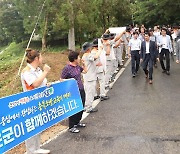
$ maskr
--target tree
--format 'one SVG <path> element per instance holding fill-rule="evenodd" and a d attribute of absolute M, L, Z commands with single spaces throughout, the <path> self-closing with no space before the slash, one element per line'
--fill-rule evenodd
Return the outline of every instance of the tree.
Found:
<path fill-rule="evenodd" d="M 91 5 L 91 1 L 85 0 L 75 0 L 77 1 L 64 0 L 59 4 L 57 5 L 61 7 L 60 8 L 56 13 L 56 17 L 54 21 L 53 26 L 55 31 L 62 30 L 68 31 L 69 41 L 69 49 L 73 49 L 74 51 L 75 45 L 74 32 L 76 36 L 76 41 L 82 42 L 84 39 L 82 38 L 86 38 L 87 40 L 87 37 L 92 30 L 94 26 L 93 23 L 93 18 L 92 14 L 93 10 L 91 10 L 92 6 Z"/>
<path fill-rule="evenodd" d="M 9 42 L 15 41 L 16 42 L 20 42 L 24 39 L 27 37 L 24 34 L 23 22 L 23 18 L 20 15 L 17 9 L 17 8 L 14 3 L 10 0 L 5 0 L 7 1 L 0 1 L 0 42 L 6 44 Z"/>
<path fill-rule="evenodd" d="M 39 33 L 42 39 L 42 50 L 46 50 L 47 44 L 47 35 L 50 28 L 48 27 L 51 27 L 51 20 L 53 20 L 54 12 L 51 12 L 51 5 L 55 4 L 53 0 L 45 0 L 47 1 L 41 0 L 36 0 L 32 1 L 26 0 L 15 0 L 15 4 L 16 4 L 18 8 L 20 13 L 23 17 L 23 24 L 25 29 L 25 33 L 29 34 L 29 36 L 32 32 L 34 28 L 39 16 L 39 19 L 38 24 L 36 29 L 36 33 Z M 43 9 L 41 15 L 40 13 L 41 9 Z M 44 4 L 46 5 L 43 5 Z M 43 7 L 44 6 L 46 7 Z"/>
<path fill-rule="evenodd" d="M 57 5 L 62 7 L 58 10 L 57 9 L 55 23 L 52 25 L 54 25 L 54 29 L 58 30 L 63 29 L 67 31 L 71 30 L 71 25 L 73 25 L 70 21 L 71 17 L 73 17 L 74 26 L 76 38 L 76 42 L 77 41 L 81 44 L 82 42 L 90 40 L 96 37 L 100 37 L 105 30 L 111 26 L 125 26 L 125 24 L 128 24 L 131 19 L 130 3 L 125 0 L 90 0 L 92 1 L 86 0 L 74 0 L 73 3 L 68 3 L 71 1 L 67 0 L 65 0 L 60 2 L 62 3 Z M 72 10 L 74 15 L 70 15 Z"/>
<path fill-rule="evenodd" d="M 159 24 L 159 25 L 179 23 L 180 21 L 180 17 L 177 12 L 179 12 L 180 5 L 180 1 L 174 0 L 168 1 L 170 0 L 161 0 L 163 1 L 155 0 L 147 0 L 149 1 L 143 0 L 136 0 L 134 4 L 137 9 L 134 15 L 135 16 L 135 20 L 139 23 L 143 23 L 149 26 Z"/>
<path fill-rule="evenodd" d="M 18 25 L 15 22 L 10 26 L 8 24 L 3 26 L 0 31 L 2 32 L 0 38 L 8 39 L 13 37 L 6 37 L 7 32 L 11 31 L 6 29 L 8 27 L 16 26 L 17 30 L 12 32 L 19 32 L 18 28 L 22 30 L 22 36 L 18 33 L 19 38 L 23 39 L 26 36 L 30 37 L 35 25 L 43 3 L 45 2 L 44 8 L 38 22 L 35 33 L 40 35 L 42 40 L 42 49 L 46 49 L 48 41 L 61 38 L 67 38 L 69 33 L 69 48 L 74 50 L 75 46 L 75 42 L 82 44 L 82 42 L 92 40 L 93 38 L 100 37 L 105 30 L 111 26 L 123 26 L 126 24 L 128 24 L 131 19 L 130 2 L 125 0 L 70 0 L 31 0 L 33 1 L 25 0 L 14 0 L 12 4 L 11 0 L 0 0 L 0 2 L 4 3 L 6 2 L 10 3 L 11 2 L 16 13 L 13 14 L 13 9 L 9 15 L 9 18 L 15 16 L 17 20 L 13 21 L 19 21 Z M 5 7 L 4 12 L 10 11 L 11 9 Z M 2 18 L 0 18 L 0 24 L 2 21 L 5 23 Z M 0 9 L 0 17 L 2 17 L 1 10 Z M 8 17 L 4 16 L 4 19 Z M 18 38 L 17 36 L 13 38 Z M 8 15 L 8 13 L 5 14 Z"/>

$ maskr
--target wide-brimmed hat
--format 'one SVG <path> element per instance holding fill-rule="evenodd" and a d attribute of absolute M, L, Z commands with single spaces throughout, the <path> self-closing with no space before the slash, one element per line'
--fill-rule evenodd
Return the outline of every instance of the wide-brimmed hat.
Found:
<path fill-rule="evenodd" d="M 110 33 L 109 35 L 110 39 L 112 39 L 117 35 L 114 33 Z"/>
<path fill-rule="evenodd" d="M 94 47 L 98 47 L 98 39 L 97 38 L 93 40 L 92 45 Z"/>
<path fill-rule="evenodd" d="M 102 35 L 102 39 L 107 40 L 110 38 L 110 35 L 106 33 Z"/>
<path fill-rule="evenodd" d="M 85 52 L 90 48 L 92 48 L 92 43 L 86 42 L 82 45 L 82 47 L 81 52 Z"/>
<path fill-rule="evenodd" d="M 131 29 L 128 25 L 126 28 L 126 32 L 130 32 L 131 30 Z"/>

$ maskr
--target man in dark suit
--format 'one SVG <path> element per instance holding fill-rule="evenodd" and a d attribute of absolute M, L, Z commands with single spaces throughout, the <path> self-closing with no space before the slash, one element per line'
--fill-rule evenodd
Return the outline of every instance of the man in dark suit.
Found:
<path fill-rule="evenodd" d="M 153 62 L 155 57 L 158 57 L 158 53 L 157 49 L 156 44 L 155 42 L 150 40 L 150 35 L 149 33 L 145 33 L 145 41 L 143 41 L 141 45 L 140 60 L 142 64 L 143 69 L 146 75 L 146 78 L 150 77 L 149 78 L 149 84 L 152 84 L 152 81 L 153 77 L 152 79 L 153 69 Z M 148 71 L 147 66 L 149 66 L 149 70 Z M 156 59 L 159 61 L 159 58 Z"/>

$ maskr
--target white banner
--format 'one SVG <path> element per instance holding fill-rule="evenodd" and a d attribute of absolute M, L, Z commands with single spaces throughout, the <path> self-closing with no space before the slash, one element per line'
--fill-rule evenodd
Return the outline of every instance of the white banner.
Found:
<path fill-rule="evenodd" d="M 126 31 L 126 27 L 110 27 L 109 29 L 110 33 L 114 33 L 119 34 L 125 31 Z"/>

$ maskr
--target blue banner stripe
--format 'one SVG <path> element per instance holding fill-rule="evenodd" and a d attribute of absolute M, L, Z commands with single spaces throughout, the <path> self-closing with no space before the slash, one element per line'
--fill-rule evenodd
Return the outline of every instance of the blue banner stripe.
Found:
<path fill-rule="evenodd" d="M 0 99 L 1 108 L 0 111 L 0 153 L 3 153 L 9 150 L 33 136 L 43 131 L 61 121 L 83 110 L 82 102 L 77 84 L 77 82 L 73 79 L 53 84 L 51 87 L 44 87 L 6 97 Z"/>

